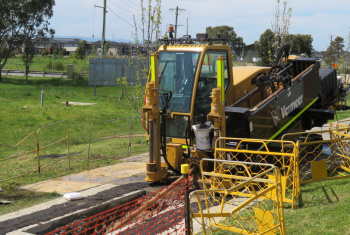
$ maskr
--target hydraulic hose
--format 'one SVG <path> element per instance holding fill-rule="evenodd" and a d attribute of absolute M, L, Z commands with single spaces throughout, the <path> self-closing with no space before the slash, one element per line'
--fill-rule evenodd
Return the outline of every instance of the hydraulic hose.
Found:
<path fill-rule="evenodd" d="M 170 96 L 168 96 L 168 93 L 165 93 L 166 97 L 167 97 L 165 102 L 164 103 L 161 114 L 161 139 L 160 137 L 161 143 L 160 142 L 162 153 L 163 158 L 167 165 L 169 169 L 175 173 L 177 175 L 181 175 L 181 172 L 173 167 L 169 162 L 167 158 L 166 151 L 166 122 L 165 118 L 166 112 L 168 108 L 168 104 L 172 96 L 172 94 L 170 91 Z"/>
<path fill-rule="evenodd" d="M 161 116 L 162 120 L 161 127 L 161 144 L 162 154 L 163 158 L 167 165 L 169 169 L 175 173 L 177 175 L 181 175 L 181 172 L 173 167 L 168 161 L 166 153 L 166 132 L 165 134 L 166 129 L 165 116 L 166 108 L 163 108 Z"/>

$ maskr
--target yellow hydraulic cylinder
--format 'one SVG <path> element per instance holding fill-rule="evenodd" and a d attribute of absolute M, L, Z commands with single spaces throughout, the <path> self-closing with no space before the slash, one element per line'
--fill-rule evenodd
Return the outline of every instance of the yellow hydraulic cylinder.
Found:
<path fill-rule="evenodd" d="M 161 180 L 166 177 L 167 170 L 161 168 L 160 149 L 160 121 L 159 102 L 158 79 L 158 53 L 151 54 L 151 81 L 147 84 L 145 97 L 146 99 L 145 105 L 143 107 L 143 112 L 148 113 L 148 126 L 150 146 L 149 147 L 149 160 L 146 164 L 146 181 L 156 182 Z"/>

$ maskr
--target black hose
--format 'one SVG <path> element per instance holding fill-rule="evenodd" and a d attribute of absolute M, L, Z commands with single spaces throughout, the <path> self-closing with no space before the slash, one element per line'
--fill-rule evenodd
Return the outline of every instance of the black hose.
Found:
<path fill-rule="evenodd" d="M 166 153 L 166 136 L 165 129 L 166 131 L 165 116 L 164 112 L 165 114 L 166 109 L 163 109 L 162 114 L 161 134 L 161 144 L 162 154 L 163 158 L 167 165 L 170 170 L 172 171 L 177 175 L 181 175 L 181 172 L 173 167 L 168 161 Z"/>
<path fill-rule="evenodd" d="M 166 100 L 164 103 L 161 114 L 161 136 L 160 138 L 161 142 L 161 146 L 162 154 L 163 158 L 167 165 L 169 169 L 175 173 L 177 175 L 181 175 L 181 172 L 177 169 L 174 168 L 168 161 L 166 153 L 166 122 L 165 118 L 166 112 L 168 108 L 168 104 L 172 96 L 172 94 L 170 91 L 170 96 L 168 96 L 168 93 L 163 94 L 166 95 Z"/>

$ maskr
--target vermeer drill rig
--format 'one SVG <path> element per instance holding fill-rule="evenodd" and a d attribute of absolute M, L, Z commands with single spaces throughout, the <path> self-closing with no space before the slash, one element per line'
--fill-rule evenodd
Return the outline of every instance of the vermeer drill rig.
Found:
<path fill-rule="evenodd" d="M 261 139 L 277 139 L 286 132 L 308 130 L 316 126 L 321 126 L 334 117 L 334 110 L 345 108 L 339 104 L 345 97 L 348 92 L 341 81 L 337 79 L 336 70 L 329 68 L 321 69 L 319 61 L 314 58 L 291 58 L 288 53 L 289 49 L 287 45 L 282 48 L 277 56 L 276 62 L 271 66 L 260 66 L 232 67 L 232 60 L 231 49 L 222 39 L 188 39 L 163 39 L 164 44 L 151 57 L 151 69 L 146 89 L 145 102 L 143 109 L 149 144 L 149 161 L 146 167 L 146 181 L 158 182 L 165 178 L 169 169 L 178 174 L 181 164 L 186 163 L 194 165 L 203 157 L 212 157 L 213 153 L 215 140 L 219 137 L 239 137 Z"/>

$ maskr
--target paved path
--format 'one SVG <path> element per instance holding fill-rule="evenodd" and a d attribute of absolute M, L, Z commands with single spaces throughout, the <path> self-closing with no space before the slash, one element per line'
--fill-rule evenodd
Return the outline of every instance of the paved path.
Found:
<path fill-rule="evenodd" d="M 48 77 L 61 78 L 65 78 L 68 76 L 64 73 L 44 73 L 43 75 L 43 72 L 37 72 L 33 73 L 29 73 L 28 76 L 31 77 Z M 6 72 L 2 71 L 1 74 L 4 76 L 25 76 L 24 72 Z"/>
<path fill-rule="evenodd" d="M 55 192 L 63 195 L 64 194 L 70 192 L 75 192 L 84 190 L 106 184 L 111 184 L 118 185 L 129 182 L 139 182 L 144 181 L 145 177 L 145 171 L 146 167 L 145 163 L 148 159 L 148 153 L 124 158 L 122 163 L 112 165 L 94 169 L 75 174 L 70 175 L 44 181 L 24 186 L 20 188 L 30 190 L 41 192 Z"/>

